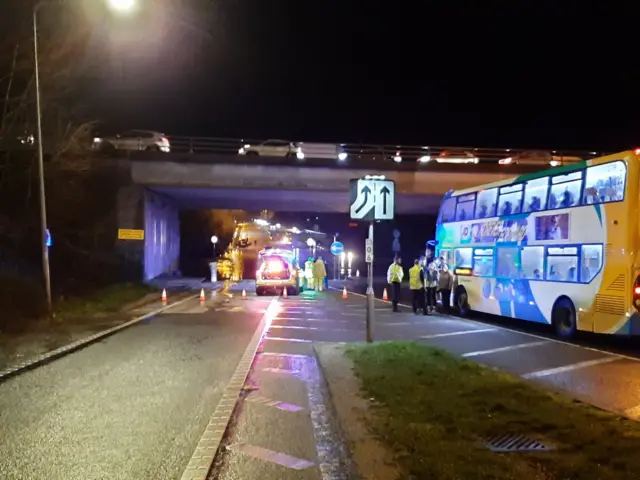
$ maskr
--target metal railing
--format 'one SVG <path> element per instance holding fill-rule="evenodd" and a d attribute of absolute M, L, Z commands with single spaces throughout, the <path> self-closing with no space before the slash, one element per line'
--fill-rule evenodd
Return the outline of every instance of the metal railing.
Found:
<path fill-rule="evenodd" d="M 542 165 L 562 165 L 605 155 L 604 152 L 568 150 L 558 151 L 533 150 L 508 148 L 488 148 L 402 145 L 385 145 L 318 142 L 302 142 L 282 140 L 290 143 L 304 152 L 306 143 L 313 149 L 320 145 L 336 148 L 336 161 L 339 153 L 344 153 L 345 159 L 391 162 L 417 161 L 422 162 L 471 164 L 476 163 Z M 255 147 L 265 143 L 265 139 L 234 139 L 207 137 L 168 136 L 172 153 L 214 154 L 225 155 L 240 155 L 240 150 L 247 145 Z M 306 156 L 315 158 L 312 153 Z"/>

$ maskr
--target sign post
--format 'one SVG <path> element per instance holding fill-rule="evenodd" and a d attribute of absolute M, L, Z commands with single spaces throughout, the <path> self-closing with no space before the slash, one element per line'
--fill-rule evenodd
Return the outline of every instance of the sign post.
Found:
<path fill-rule="evenodd" d="M 369 343 L 373 342 L 374 305 L 375 299 L 373 285 L 373 254 L 374 226 L 376 221 L 388 221 L 394 219 L 395 207 L 395 182 L 387 179 L 383 176 L 367 176 L 363 179 L 351 179 L 350 184 L 350 219 L 355 220 L 369 220 L 369 228 L 368 237 L 365 244 L 365 258 L 368 268 L 368 278 L 366 310 L 366 341 Z"/>

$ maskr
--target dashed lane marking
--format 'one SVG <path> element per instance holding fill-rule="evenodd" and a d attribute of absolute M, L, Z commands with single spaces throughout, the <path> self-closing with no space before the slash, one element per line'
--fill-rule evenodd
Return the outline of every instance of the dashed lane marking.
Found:
<path fill-rule="evenodd" d="M 274 298 L 270 303 L 246 349 L 213 414 L 191 458 L 182 475 L 181 480 L 206 480 L 229 423 L 237 401 L 241 393 L 256 355 L 259 346 L 277 306 L 278 298 Z"/>
<path fill-rule="evenodd" d="M 311 340 L 294 338 L 290 338 L 274 337 L 267 336 L 266 335 L 265 340 L 277 341 L 294 342 L 311 343 Z"/>
<path fill-rule="evenodd" d="M 510 351 L 522 348 L 536 347 L 550 343 L 546 341 L 540 341 L 538 342 L 532 342 L 524 343 L 502 347 L 492 349 L 475 351 L 465 353 L 460 356 L 465 357 L 473 357 L 477 356 L 503 352 Z"/>
<path fill-rule="evenodd" d="M 522 375 L 522 378 L 529 379 L 537 378 L 566 372 L 597 365 L 612 362 L 620 359 L 614 356 L 613 356 L 609 356 L 598 359 L 580 362 L 560 367 L 532 372 Z"/>
<path fill-rule="evenodd" d="M 274 407 L 284 411 L 291 412 L 298 412 L 304 410 L 304 407 L 297 405 L 272 399 L 270 398 L 259 395 L 252 395 L 245 400 L 248 402 L 262 404 L 266 406 Z"/>
<path fill-rule="evenodd" d="M 303 470 L 315 466 L 313 462 L 303 459 L 298 458 L 261 447 L 244 443 L 238 443 L 226 447 L 229 451 L 248 455 L 261 460 L 277 464 L 295 470 Z"/>
<path fill-rule="evenodd" d="M 289 329 L 310 330 L 320 330 L 320 328 L 316 327 L 301 326 L 285 325 L 276 325 L 272 324 L 269 329 Z"/>
<path fill-rule="evenodd" d="M 264 368 L 261 370 L 265 372 L 278 373 L 292 375 L 298 374 L 300 372 L 297 370 L 286 369 L 276 368 Z"/>
<path fill-rule="evenodd" d="M 558 339 L 535 334 L 502 326 L 496 326 L 497 329 L 542 340 L 580 349 L 587 350 L 628 360 L 635 362 L 640 362 L 640 358 L 586 346 L 572 343 Z M 487 323 L 475 320 L 458 318 L 459 320 L 468 322 L 469 324 L 476 325 L 487 325 Z M 366 299 L 366 295 L 353 292 L 349 292 L 352 294 Z M 389 304 L 391 302 L 377 298 L 374 300 Z M 330 288 L 337 292 L 342 292 L 342 290 L 331 287 Z M 408 305 L 400 303 L 399 305 L 408 308 L 412 308 Z"/>
<path fill-rule="evenodd" d="M 474 329 L 459 331 L 450 332 L 420 336 L 420 338 L 424 339 L 428 339 L 444 337 L 462 335 L 495 331 L 498 329 L 492 328 L 486 328 L 484 329 Z"/>

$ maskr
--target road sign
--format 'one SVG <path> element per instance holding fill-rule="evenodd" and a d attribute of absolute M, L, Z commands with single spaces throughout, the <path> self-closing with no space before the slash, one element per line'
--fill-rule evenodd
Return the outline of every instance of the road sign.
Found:
<path fill-rule="evenodd" d="M 395 204 L 395 182 L 391 180 L 368 179 L 352 179 L 350 183 L 350 218 L 354 220 L 366 220 L 370 221 L 379 220 L 391 220 L 394 218 Z"/>
<path fill-rule="evenodd" d="M 367 238 L 365 241 L 365 262 L 368 263 L 372 263 L 373 261 L 373 242 L 372 240 Z"/>
<path fill-rule="evenodd" d="M 337 256 L 341 254 L 344 250 L 344 245 L 340 242 L 336 241 L 331 244 L 330 248 L 330 252 L 335 256 Z"/>
<path fill-rule="evenodd" d="M 140 229 L 118 229 L 118 240 L 136 240 L 140 241 L 144 240 L 144 230 Z"/>

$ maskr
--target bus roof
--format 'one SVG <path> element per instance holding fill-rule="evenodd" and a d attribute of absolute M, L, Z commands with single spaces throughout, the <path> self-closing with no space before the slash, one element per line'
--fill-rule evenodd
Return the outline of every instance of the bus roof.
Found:
<path fill-rule="evenodd" d="M 522 175 L 501 180 L 487 184 L 477 186 L 464 189 L 451 191 L 447 196 L 454 197 L 502 186 L 525 182 L 533 179 L 548 176 L 552 176 L 564 174 L 579 170 L 596 161 L 599 163 L 610 161 L 623 159 L 629 156 L 636 156 L 640 155 L 639 150 L 629 150 L 585 161 L 578 162 L 558 167 L 554 167 L 541 171 Z"/>

